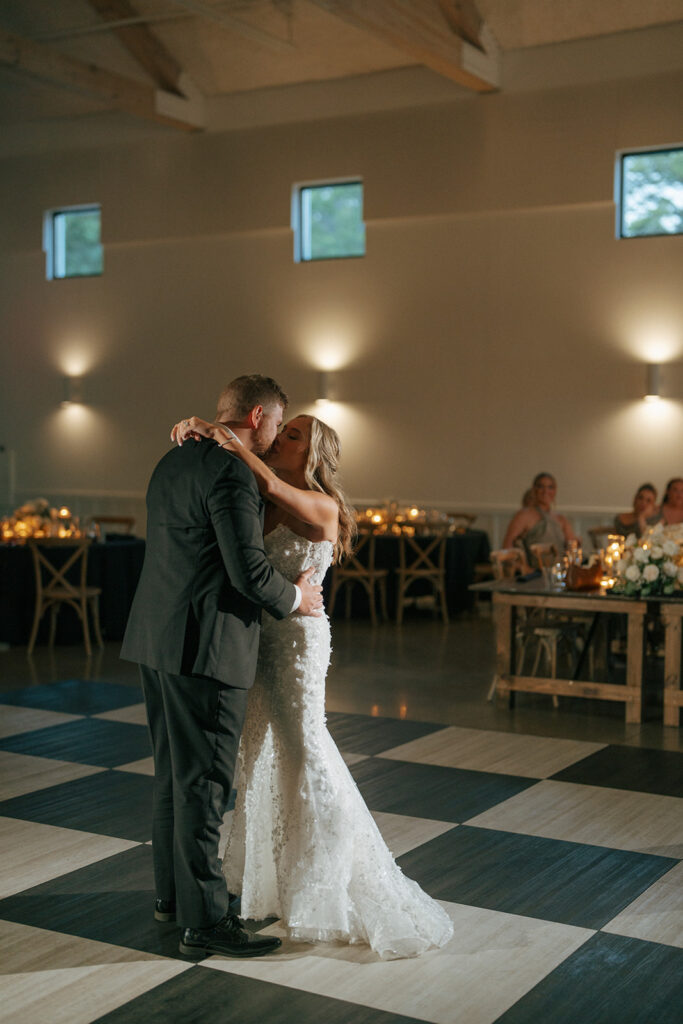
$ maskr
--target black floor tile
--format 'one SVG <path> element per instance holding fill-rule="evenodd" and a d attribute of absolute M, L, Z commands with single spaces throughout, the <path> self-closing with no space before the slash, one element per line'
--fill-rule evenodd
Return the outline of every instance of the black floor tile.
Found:
<path fill-rule="evenodd" d="M 178 949 L 180 929 L 174 924 L 162 924 L 154 921 L 153 910 L 155 895 L 151 846 L 139 846 L 29 889 L 0 901 L 0 919 L 6 920 L 155 954 L 183 959 Z"/>
<path fill-rule="evenodd" d="M 341 751 L 370 755 L 377 754 L 444 728 L 443 725 L 381 717 L 331 712 L 327 716 L 327 726 L 336 744 Z"/>
<path fill-rule="evenodd" d="M 679 862 L 674 859 L 461 825 L 405 854 L 398 861 L 405 874 L 414 879 L 435 898 L 493 910 L 595 929 L 602 927 L 658 879 Z"/>
<path fill-rule="evenodd" d="M 47 684 L 8 691 L 0 693 L 0 704 L 9 704 L 77 714 L 92 715 L 142 702 L 143 696 L 140 687 L 115 683 L 70 679 Z"/>
<path fill-rule="evenodd" d="M 683 797 L 683 752 L 610 745 L 552 776 L 554 780 L 679 797 Z"/>
<path fill-rule="evenodd" d="M 0 750 L 105 767 L 115 767 L 151 756 L 152 752 L 147 727 L 135 724 L 115 722 L 96 718 L 88 718 L 10 736 L 0 740 Z"/>
<path fill-rule="evenodd" d="M 198 966 L 187 971 L 97 1019 L 93 1024 L 174 1024 L 181 1021 L 186 1024 L 306 1024 L 422 1024 L 414 1018 L 390 1013 L 319 995 Z"/>
<path fill-rule="evenodd" d="M 358 763 L 350 768 L 365 801 L 371 810 L 453 822 L 461 822 L 482 812 L 536 784 L 538 780 L 512 776 L 391 760 L 371 758 Z"/>
<path fill-rule="evenodd" d="M 0 920 L 7 920 L 38 928 L 48 929 L 146 952 L 185 959 L 178 951 L 179 925 L 173 922 L 163 924 L 155 921 L 153 915 L 155 892 L 153 872 L 152 850 L 149 845 L 140 845 L 53 879 L 0 901 Z M 255 932 L 271 923 L 273 919 L 263 921 L 248 921 L 248 931 Z"/>
<path fill-rule="evenodd" d="M 538 1024 L 545 1021 L 557 1024 L 679 1024 L 683 1018 L 683 949 L 610 934 L 600 933 L 590 939 L 498 1019 L 497 1024 Z"/>
<path fill-rule="evenodd" d="M 0 815 L 142 842 L 151 839 L 152 794 L 153 778 L 138 774 L 110 771 L 75 780 L 0 802 Z"/>

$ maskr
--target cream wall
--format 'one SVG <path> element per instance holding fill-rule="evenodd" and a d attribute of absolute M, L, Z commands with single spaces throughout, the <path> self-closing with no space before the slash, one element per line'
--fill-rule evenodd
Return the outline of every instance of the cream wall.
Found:
<path fill-rule="evenodd" d="M 344 437 L 344 478 L 354 499 L 391 497 L 489 512 L 513 508 L 533 473 L 543 467 L 559 476 L 561 506 L 583 515 L 625 507 L 637 483 L 683 473 L 683 237 L 616 242 L 612 196 L 614 155 L 619 148 L 681 143 L 683 74 L 668 73 L 635 80 L 480 96 L 415 109 L 194 136 L 152 131 L 135 142 L 20 156 L 0 162 L 2 221 L 0 277 L 4 330 L 0 443 L 15 452 L 17 501 L 39 493 L 84 507 L 137 507 L 152 466 L 164 449 L 170 423 L 191 411 L 210 415 L 221 383 L 240 372 L 261 371 L 276 375 L 292 394 L 294 412 L 311 405 L 318 367 L 334 367 L 337 401 L 324 411 Z M 364 179 L 368 253 L 365 259 L 294 265 L 288 205 L 292 182 L 358 174 Z M 45 282 L 40 223 L 45 208 L 87 202 L 102 203 L 106 273 L 98 279 Z M 641 401 L 647 361 L 674 361 L 662 371 L 666 401 L 652 408 Z M 60 409 L 61 373 L 85 372 L 87 407 Z"/>

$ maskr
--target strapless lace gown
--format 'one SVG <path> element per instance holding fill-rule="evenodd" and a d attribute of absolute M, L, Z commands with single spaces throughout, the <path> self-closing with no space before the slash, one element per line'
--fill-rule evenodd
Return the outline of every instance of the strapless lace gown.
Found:
<path fill-rule="evenodd" d="M 296 940 L 366 943 L 383 959 L 414 956 L 433 946 L 443 946 L 452 936 L 452 924 L 446 912 L 397 866 L 324 723 L 325 679 L 330 657 L 330 628 L 328 619 L 293 615 L 280 622 L 263 613 L 257 679 L 250 695 L 241 743 L 237 801 L 223 863 L 229 891 L 241 894 L 242 917 L 260 919 L 271 916 L 282 918 L 290 936 Z M 303 570 L 315 565 L 314 582 L 321 582 L 332 558 L 332 543 L 305 540 L 280 523 L 265 539 L 270 562 L 291 580 Z"/>

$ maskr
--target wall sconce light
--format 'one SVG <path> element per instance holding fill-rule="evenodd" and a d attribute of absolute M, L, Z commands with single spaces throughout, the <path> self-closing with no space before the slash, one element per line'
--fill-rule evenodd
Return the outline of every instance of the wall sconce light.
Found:
<path fill-rule="evenodd" d="M 645 401 L 652 402 L 659 401 L 661 397 L 660 390 L 660 372 L 661 368 L 659 364 L 650 363 L 646 367 L 647 372 L 646 387 L 646 392 L 644 396 Z"/>
<path fill-rule="evenodd" d="M 331 399 L 331 380 L 332 374 L 328 371 L 320 371 L 317 375 L 316 400 L 316 404 L 327 404 Z"/>
<path fill-rule="evenodd" d="M 67 406 L 73 404 L 81 404 L 85 401 L 84 396 L 84 382 L 82 377 L 69 376 L 65 375 L 62 380 L 63 389 L 62 406 Z"/>

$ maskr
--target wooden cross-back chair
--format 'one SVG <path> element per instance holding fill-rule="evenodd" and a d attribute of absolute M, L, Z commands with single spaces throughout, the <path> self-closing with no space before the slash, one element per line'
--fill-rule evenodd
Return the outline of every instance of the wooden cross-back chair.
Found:
<path fill-rule="evenodd" d="M 529 571 L 524 552 L 521 548 L 515 547 L 493 550 L 490 554 L 490 560 L 492 564 L 494 579 L 505 579 L 512 578 L 517 575 L 523 575 Z"/>
<path fill-rule="evenodd" d="M 534 567 L 540 569 L 547 568 L 555 564 L 560 558 L 562 554 L 554 543 L 538 543 L 529 545 L 530 558 Z"/>
<path fill-rule="evenodd" d="M 352 590 L 355 584 L 360 585 L 367 593 L 371 620 L 373 625 L 377 625 L 376 590 L 379 594 L 382 619 L 387 620 L 386 580 L 388 575 L 388 570 L 375 568 L 375 535 L 371 529 L 361 527 L 353 550 L 341 564 L 335 564 L 332 569 L 331 588 L 328 603 L 328 611 L 331 618 L 333 613 L 337 597 L 342 589 L 346 588 L 346 603 L 345 610 L 346 618 L 350 618 Z"/>
<path fill-rule="evenodd" d="M 86 538 L 52 538 L 34 539 L 27 541 L 33 557 L 36 591 L 34 619 L 28 646 L 28 655 L 32 654 L 41 620 L 49 609 L 50 617 L 49 646 L 54 645 L 57 613 L 65 603 L 74 609 L 82 625 L 84 644 L 88 657 L 92 652 L 88 622 L 88 609 L 91 613 L 96 640 L 99 646 L 103 646 L 99 620 L 99 596 L 102 589 L 87 585 L 87 563 L 90 540 Z M 50 558 L 50 553 L 60 549 L 72 549 L 60 565 Z M 78 576 L 77 582 L 72 581 Z"/>
<path fill-rule="evenodd" d="M 434 595 L 435 606 L 439 608 L 444 623 L 449 623 L 446 592 L 445 566 L 448 526 L 431 531 L 427 534 L 411 535 L 403 530 L 399 537 L 399 561 L 396 608 L 397 614 L 397 623 L 401 624 L 405 605 L 414 598 L 407 594 L 409 588 L 417 581 L 428 583 Z"/>

